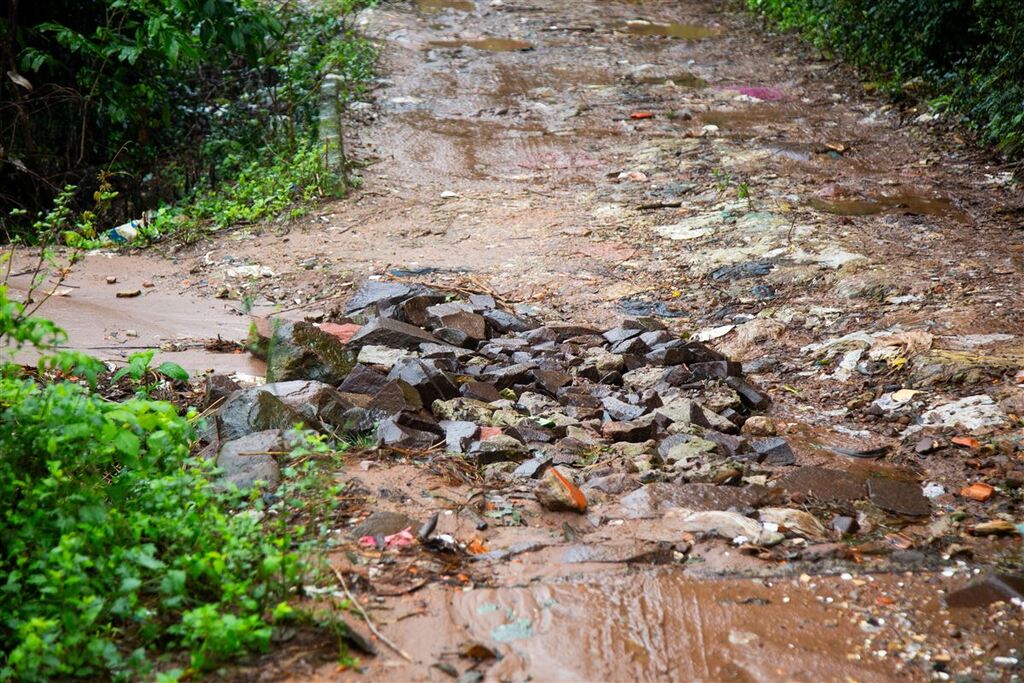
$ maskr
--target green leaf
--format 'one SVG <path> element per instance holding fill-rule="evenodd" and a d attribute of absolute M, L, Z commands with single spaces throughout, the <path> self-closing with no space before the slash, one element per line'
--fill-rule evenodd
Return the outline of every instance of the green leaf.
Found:
<path fill-rule="evenodd" d="M 171 362 L 163 362 L 157 367 L 157 372 L 175 381 L 188 381 L 189 377 L 189 373 L 178 364 Z"/>

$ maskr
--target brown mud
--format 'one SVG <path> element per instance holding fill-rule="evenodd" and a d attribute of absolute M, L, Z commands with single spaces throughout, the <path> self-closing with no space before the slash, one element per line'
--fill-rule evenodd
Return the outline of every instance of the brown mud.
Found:
<path fill-rule="evenodd" d="M 331 557 L 354 581 L 372 618 L 412 659 L 409 663 L 379 642 L 380 656 L 363 660 L 370 680 L 439 680 L 479 671 L 488 680 L 944 680 L 949 674 L 1009 679 L 1022 657 L 1021 607 L 1006 603 L 949 609 L 944 596 L 995 567 L 1021 571 L 1021 536 L 973 534 L 979 523 L 1023 523 L 1021 425 L 1024 396 L 1015 374 L 1023 367 L 1021 189 L 1002 167 L 932 115 L 897 108 L 866 93 L 848 70 L 820 59 L 793 39 L 768 36 L 754 20 L 710 2 L 421 2 L 388 4 L 365 15 L 362 28 L 382 44 L 382 77 L 371 100 L 352 109 L 350 156 L 371 161 L 353 195 L 293 224 L 239 232 L 167 255 L 148 253 L 87 262 L 72 291 L 46 308 L 82 347 L 129 345 L 121 330 L 137 331 L 130 344 L 246 335 L 246 309 L 331 320 L 355 284 L 374 274 L 493 293 L 506 302 L 528 304 L 540 318 L 611 325 L 631 310 L 657 314 L 674 332 L 695 334 L 734 358 L 775 400 L 768 414 L 796 452 L 798 465 L 770 474 L 786 491 L 785 504 L 812 512 L 827 527 L 835 514 L 860 518 L 862 532 L 761 550 L 681 531 L 669 501 L 595 496 L 587 516 L 542 511 L 528 490 L 497 489 L 507 500 L 469 506 L 480 484 L 442 477 L 421 462 L 355 458 L 339 478 L 360 483 L 371 509 L 390 509 L 423 519 L 440 512 L 439 531 L 500 554 L 446 564 L 423 551 L 369 553 L 355 549 Z M 333 680 L 351 676 L 322 655 L 287 647 L 237 674 L 251 680 Z M 1001 418 L 983 424 L 907 431 L 930 410 L 978 394 L 988 396 Z M 751 485 L 683 491 L 685 508 L 756 510 Z M 219 354 L 189 359 L 191 369 L 246 370 L 247 359 Z M 116 299 L 106 273 L 128 285 L 153 280 L 137 299 Z M 995 486 L 995 497 L 977 502 L 958 493 L 973 481 Z M 930 485 L 925 515 L 913 509 Z M 918 391 L 900 402 L 891 396 L 900 389 Z"/>

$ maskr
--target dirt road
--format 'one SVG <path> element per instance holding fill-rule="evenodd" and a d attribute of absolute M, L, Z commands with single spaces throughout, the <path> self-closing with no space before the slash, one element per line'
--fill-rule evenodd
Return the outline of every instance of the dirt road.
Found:
<path fill-rule="evenodd" d="M 807 504 L 812 499 L 840 500 L 843 477 L 897 482 L 890 493 L 845 503 L 860 522 L 860 535 L 819 543 L 793 542 L 784 553 L 746 553 L 724 539 L 688 537 L 686 558 L 650 554 L 656 543 L 681 540 L 668 515 L 632 515 L 614 495 L 581 519 L 541 510 L 529 496 L 505 495 L 527 522 L 477 529 L 471 517 L 451 511 L 472 492 L 418 465 L 355 457 L 346 476 L 377 506 L 423 519 L 439 510 L 445 532 L 492 549 L 527 548 L 444 571 L 417 556 L 357 558 L 339 553 L 335 564 L 359 575 L 374 618 L 413 661 L 407 662 L 387 648 L 366 663 L 373 680 L 474 680 L 477 672 L 490 680 L 928 680 L 952 673 L 1010 678 L 1022 655 L 1021 605 L 999 603 L 947 609 L 943 597 L 998 565 L 1020 572 L 1023 466 L 1019 441 L 1024 395 L 1016 374 L 1024 365 L 1021 314 L 1024 205 L 1010 174 L 930 114 L 898 109 L 871 95 L 848 71 L 716 2 L 421 0 L 420 4 L 392 3 L 366 14 L 363 29 L 382 43 L 382 78 L 371 99 L 354 107 L 349 154 L 367 161 L 360 190 L 295 224 L 235 233 L 162 258 L 156 254 L 121 257 L 121 281 L 154 280 L 134 305 L 139 343 L 154 342 L 144 312 L 152 302 L 186 311 L 202 305 L 226 329 L 238 329 L 244 307 L 331 319 L 351 288 L 372 274 L 487 291 L 542 318 L 610 325 L 625 316 L 658 316 L 675 332 L 694 334 L 737 360 L 775 399 L 769 415 L 790 441 L 809 482 L 788 504 L 813 510 L 827 527 L 834 512 Z M 332 680 L 341 675 L 323 655 L 297 647 L 258 663 L 261 677 Z M 72 298 L 115 300 L 102 279 L 111 265 L 90 256 Z M 115 309 L 101 321 L 57 320 L 127 344 Z M 217 355 L 188 359 L 191 367 L 237 368 Z M 960 493 L 972 482 L 995 487 L 984 501 Z M 926 500 L 926 514 L 907 515 L 907 499 Z M 193 337 L 217 336 L 199 323 Z M 481 660 L 465 654 L 477 642 Z"/>

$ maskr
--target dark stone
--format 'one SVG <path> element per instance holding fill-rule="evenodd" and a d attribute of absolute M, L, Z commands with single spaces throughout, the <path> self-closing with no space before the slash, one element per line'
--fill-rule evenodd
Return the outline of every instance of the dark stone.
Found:
<path fill-rule="evenodd" d="M 342 392 L 374 395 L 387 383 L 386 377 L 381 373 L 362 364 L 356 364 L 348 375 L 338 388 Z"/>
<path fill-rule="evenodd" d="M 497 462 L 504 462 L 508 461 L 521 462 L 529 458 L 529 452 L 519 441 L 512 437 L 505 435 L 500 435 L 481 442 L 476 442 L 471 450 L 479 466 L 483 466 Z"/>
<path fill-rule="evenodd" d="M 638 488 L 642 485 L 637 475 L 629 473 L 613 473 L 607 475 L 596 477 L 585 482 L 581 489 L 586 494 L 596 491 L 610 495 L 618 495 L 630 492 Z"/>
<path fill-rule="evenodd" d="M 225 484 L 232 484 L 244 491 L 252 489 L 259 482 L 263 482 L 265 490 L 272 491 L 277 488 L 281 480 L 279 465 L 273 454 L 288 450 L 282 431 L 277 428 L 253 433 L 228 441 L 222 445 L 217 457 L 217 466 L 223 470 L 220 481 Z"/>
<path fill-rule="evenodd" d="M 463 383 L 460 389 L 460 394 L 465 397 L 474 399 L 488 403 L 495 401 L 501 400 L 502 397 L 498 391 L 497 387 L 491 383 L 472 380 Z"/>
<path fill-rule="evenodd" d="M 502 367 L 494 368 L 488 368 L 483 377 L 485 380 L 493 383 L 500 389 L 508 388 L 515 384 L 524 384 L 529 382 L 531 372 L 536 366 L 532 364 L 524 364 L 520 363 Z"/>
<path fill-rule="evenodd" d="M 554 331 L 547 327 L 539 327 L 525 333 L 523 337 L 528 343 L 535 346 L 540 343 L 553 342 L 559 342 L 558 336 Z"/>
<path fill-rule="evenodd" d="M 440 327 L 433 330 L 433 334 L 442 341 L 451 345 L 463 348 L 468 348 L 474 346 L 474 340 L 469 337 L 466 333 L 454 328 L 444 327 Z"/>
<path fill-rule="evenodd" d="M 602 400 L 601 404 L 604 410 L 611 420 L 626 421 L 634 420 L 639 418 L 648 410 L 643 406 L 631 405 L 620 400 L 614 397 L 607 397 Z"/>
<path fill-rule="evenodd" d="M 665 347 L 667 348 L 656 349 L 645 354 L 644 359 L 645 363 L 649 365 L 662 366 L 678 366 L 686 362 L 688 355 L 684 349 L 676 347 Z M 687 381 L 693 375 L 687 370 Z"/>
<path fill-rule="evenodd" d="M 492 310 L 487 310 L 482 313 L 483 316 L 492 330 L 499 334 L 506 334 L 512 332 L 522 332 L 530 330 L 538 326 L 537 324 L 525 318 L 497 309 Z"/>
<path fill-rule="evenodd" d="M 415 411 L 421 409 L 424 405 L 421 397 L 417 390 L 406 382 L 399 380 L 390 381 L 377 392 L 367 408 L 372 411 L 385 415 L 393 415 L 403 411 Z"/>
<path fill-rule="evenodd" d="M 690 356 L 688 363 L 713 362 L 726 360 L 725 356 L 700 342 L 694 341 L 688 341 L 683 344 L 682 348 L 686 350 Z"/>
<path fill-rule="evenodd" d="M 444 299 L 437 295 L 418 295 L 405 300 L 399 306 L 399 311 L 404 322 L 420 327 L 427 325 L 428 316 L 427 309 L 431 306 Z"/>
<path fill-rule="evenodd" d="M 915 444 L 915 451 L 919 454 L 927 454 L 937 449 L 939 446 L 938 440 L 932 437 L 924 437 Z"/>
<path fill-rule="evenodd" d="M 563 372 L 537 368 L 532 373 L 534 378 L 538 386 L 548 393 L 553 396 L 557 396 L 560 389 L 570 384 L 572 380 L 571 376 Z"/>
<path fill-rule="evenodd" d="M 510 427 L 505 430 L 506 434 L 525 444 L 534 443 L 551 443 L 554 439 L 554 435 L 550 430 L 533 425 L 527 421 L 523 421 L 516 425 Z"/>
<path fill-rule="evenodd" d="M 343 422 L 344 413 L 353 406 L 330 386 L 320 382 L 290 381 L 264 385 L 235 392 L 224 403 L 217 416 L 218 437 L 223 443 L 254 432 L 275 429 L 288 430 L 300 421 L 312 429 L 322 430 L 325 425 L 337 426 Z"/>
<path fill-rule="evenodd" d="M 575 337 L 584 336 L 594 336 L 600 338 L 601 332 L 595 328 L 588 326 L 563 323 L 551 323 L 546 326 L 553 331 L 561 342 Z"/>
<path fill-rule="evenodd" d="M 689 364 L 689 368 L 695 380 L 714 379 L 725 379 L 732 376 L 737 376 L 741 374 L 741 364 L 731 361 L 712 361 L 708 362 L 699 362 Z"/>
<path fill-rule="evenodd" d="M 395 282 L 379 281 L 366 281 L 347 302 L 345 312 L 350 314 L 372 306 L 390 307 L 406 299 L 419 295 L 437 296 L 436 293 L 421 285 L 407 285 Z"/>
<path fill-rule="evenodd" d="M 677 365 L 666 370 L 662 377 L 662 381 L 672 387 L 678 387 L 693 381 L 693 375 L 689 368 L 684 365 Z"/>
<path fill-rule="evenodd" d="M 486 294 L 473 294 L 468 297 L 469 305 L 476 311 L 496 309 L 497 304 L 493 296 Z"/>
<path fill-rule="evenodd" d="M 466 421 L 443 421 L 438 423 L 445 432 L 446 449 L 451 452 L 461 453 L 465 451 L 470 442 L 475 439 L 479 432 L 479 427 L 475 423 Z"/>
<path fill-rule="evenodd" d="M 533 357 L 531 353 L 524 351 L 517 351 L 512 354 L 511 359 L 514 364 L 520 364 L 529 363 L 533 361 Z"/>
<path fill-rule="evenodd" d="M 428 413 L 422 412 L 415 412 L 405 411 L 394 416 L 396 423 L 404 427 L 424 432 L 429 432 L 439 437 L 445 436 L 445 432 L 436 419 Z"/>
<path fill-rule="evenodd" d="M 756 455 L 757 462 L 768 465 L 793 465 L 796 461 L 795 455 L 788 443 L 784 438 L 778 437 L 768 437 L 770 438 L 755 439 L 750 442 L 753 450 Z"/>
<path fill-rule="evenodd" d="M 737 393 L 744 405 L 755 410 L 763 410 L 767 408 L 771 402 L 768 394 L 751 383 L 740 377 L 728 377 L 725 383 Z"/>
<path fill-rule="evenodd" d="M 227 375 L 221 374 L 211 374 L 206 378 L 205 387 L 205 398 L 203 406 L 205 411 L 216 408 L 223 404 L 230 394 L 242 388 L 234 379 Z"/>
<path fill-rule="evenodd" d="M 616 354 L 629 354 L 638 356 L 638 357 L 648 353 L 649 349 L 639 337 L 633 337 L 619 342 L 611 346 L 609 352 Z"/>
<path fill-rule="evenodd" d="M 972 581 L 962 588 L 950 592 L 946 599 L 947 606 L 953 608 L 981 608 L 986 607 L 996 602 L 1010 603 L 1015 600 L 1024 601 L 1024 576 L 1008 574 L 992 574 Z"/>
<path fill-rule="evenodd" d="M 643 333 L 643 329 L 620 327 L 616 327 L 605 332 L 601 335 L 609 344 L 614 345 L 622 341 L 638 337 Z"/>
<path fill-rule="evenodd" d="M 745 439 L 739 436 L 731 435 L 709 429 L 704 432 L 703 438 L 716 444 L 718 453 L 724 457 L 731 458 L 737 458 L 745 446 Z"/>
<path fill-rule="evenodd" d="M 630 442 L 642 442 L 651 438 L 655 432 L 655 425 L 651 415 L 632 421 L 606 422 L 601 428 L 603 436 L 615 442 L 623 441 Z"/>
<path fill-rule="evenodd" d="M 268 348 L 266 377 L 269 383 L 293 380 L 311 380 L 334 384 L 340 383 L 356 364 L 356 351 L 343 343 L 335 336 L 321 330 L 313 324 L 302 322 L 282 323 L 276 327 Z"/>
<path fill-rule="evenodd" d="M 378 425 L 377 434 L 377 443 L 378 447 L 383 445 L 412 450 L 425 450 L 430 448 L 441 439 L 431 432 L 417 430 L 398 423 L 398 416 L 393 416 L 383 421 Z"/>
<path fill-rule="evenodd" d="M 842 536 L 846 536 L 854 534 L 860 528 L 856 518 L 849 516 L 836 516 L 831 521 L 832 528 Z"/>
<path fill-rule="evenodd" d="M 353 407 L 344 413 L 343 419 L 340 425 L 341 431 L 347 434 L 363 434 L 369 432 L 376 426 L 377 420 L 377 416 L 374 412 L 362 407 Z"/>
<path fill-rule="evenodd" d="M 657 330 L 647 331 L 640 335 L 640 339 L 649 347 L 654 351 L 657 346 L 670 343 L 678 340 L 675 336 L 665 330 Z"/>
<path fill-rule="evenodd" d="M 931 504 L 924 496 L 919 485 L 914 482 L 892 479 L 884 477 L 868 477 L 867 482 L 868 495 L 872 503 L 882 509 L 899 515 L 916 516 L 925 516 L 931 514 Z"/>
<path fill-rule="evenodd" d="M 486 321 L 484 317 L 475 313 L 461 309 L 455 310 L 446 310 L 435 313 L 433 312 L 442 306 L 450 306 L 450 304 L 442 304 L 428 308 L 429 321 L 436 327 L 441 327 L 456 330 L 466 337 L 475 341 L 486 340 Z"/>
<path fill-rule="evenodd" d="M 545 466 L 551 462 L 550 456 L 537 456 L 521 463 L 512 473 L 514 477 L 529 478 L 534 478 Z"/>
<path fill-rule="evenodd" d="M 421 343 L 437 343 L 438 339 L 429 333 L 417 327 L 389 318 L 378 318 L 364 326 L 352 338 L 349 343 L 354 346 L 375 345 L 384 346 L 392 348 L 417 349 Z"/>
<path fill-rule="evenodd" d="M 448 376 L 438 366 L 436 361 L 424 360 L 413 358 L 399 361 L 392 369 L 387 376 L 387 381 L 402 380 L 417 390 L 423 405 L 431 405 L 436 400 L 446 400 L 459 396 L 459 390 Z"/>

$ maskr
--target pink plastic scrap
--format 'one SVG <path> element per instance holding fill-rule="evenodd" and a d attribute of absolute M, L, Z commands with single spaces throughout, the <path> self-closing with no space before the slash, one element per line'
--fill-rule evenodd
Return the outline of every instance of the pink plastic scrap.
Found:
<path fill-rule="evenodd" d="M 411 532 L 411 527 L 408 527 L 398 532 L 384 537 L 382 549 L 398 549 L 414 543 L 415 539 Z M 370 548 L 376 547 L 377 543 L 373 536 L 367 535 L 359 538 L 358 542 L 360 546 Z"/>

